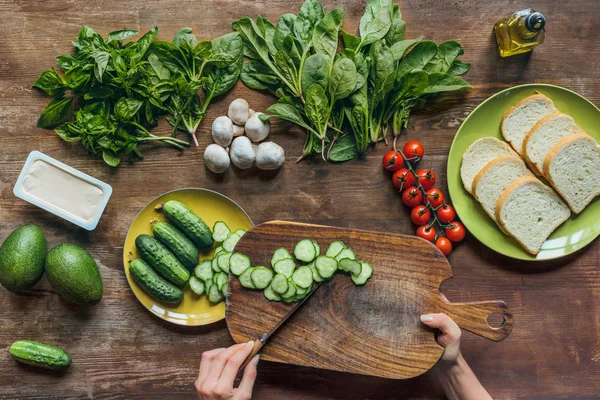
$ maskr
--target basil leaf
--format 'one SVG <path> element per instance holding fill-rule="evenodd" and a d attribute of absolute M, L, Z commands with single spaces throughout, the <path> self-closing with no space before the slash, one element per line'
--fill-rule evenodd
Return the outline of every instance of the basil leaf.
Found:
<path fill-rule="evenodd" d="M 436 73 L 429 75 L 429 84 L 423 93 L 426 94 L 430 94 L 451 91 L 463 89 L 472 89 L 471 85 L 467 84 L 469 83 L 457 76 L 449 74 Z"/>
<path fill-rule="evenodd" d="M 360 21 L 359 28 L 361 39 L 361 43 L 365 45 L 373 43 L 383 38 L 388 32 L 392 24 L 392 15 L 393 9 L 392 4 L 392 0 L 368 0 L 363 16 Z"/>
<path fill-rule="evenodd" d="M 150 64 L 152 69 L 158 78 L 162 80 L 166 80 L 170 79 L 171 74 L 168 68 L 165 67 L 156 54 L 153 53 L 148 56 L 148 61 Z"/>
<path fill-rule="evenodd" d="M 469 71 L 471 64 L 469 63 L 465 63 L 457 59 L 452 64 L 449 70 L 448 71 L 449 74 L 456 75 L 462 75 Z"/>
<path fill-rule="evenodd" d="M 81 140 L 81 136 L 78 133 L 74 132 L 70 129 L 70 125 L 69 123 L 65 123 L 55 128 L 55 131 L 59 137 L 63 140 L 67 142 L 76 142 Z"/>
<path fill-rule="evenodd" d="M 77 61 L 72 55 L 64 55 L 56 57 L 56 60 L 63 72 L 66 72 L 72 68 L 76 65 Z"/>
<path fill-rule="evenodd" d="M 273 38 L 273 43 L 276 49 L 280 50 L 284 50 L 283 44 L 285 39 L 293 35 L 293 28 L 296 18 L 295 14 L 288 14 L 281 15 L 277 24 Z"/>
<path fill-rule="evenodd" d="M 107 164 L 112 167 L 117 167 L 120 163 L 120 156 L 109 150 L 104 150 L 102 153 L 103 159 L 106 163 Z"/>
<path fill-rule="evenodd" d="M 424 68 L 438 52 L 438 46 L 432 41 L 422 41 L 413 48 L 402 60 L 399 65 L 397 73 L 397 77 L 401 77 L 404 74 L 412 70 L 420 70 Z"/>
<path fill-rule="evenodd" d="M 332 102 L 342 99 L 347 97 L 354 91 L 357 79 L 357 73 L 355 65 L 349 58 L 340 58 L 334 63 L 329 80 L 329 94 Z"/>
<path fill-rule="evenodd" d="M 94 54 L 94 60 L 96 64 L 95 67 L 94 72 L 96 79 L 100 82 L 102 82 L 102 78 L 103 74 L 106 69 L 108 62 L 110 58 L 110 53 L 103 51 L 99 51 Z"/>
<path fill-rule="evenodd" d="M 158 29 L 159 28 L 155 27 L 146 33 L 135 42 L 135 46 L 129 48 L 134 49 L 129 52 L 129 57 L 132 62 L 136 62 L 143 59 L 150 46 L 156 37 L 158 33 Z"/>
<path fill-rule="evenodd" d="M 315 26 L 312 39 L 315 52 L 329 56 L 330 60 L 334 60 L 337 50 L 339 38 L 339 34 L 341 27 L 343 24 L 343 18 L 344 14 L 343 9 L 338 8 L 325 15 L 323 19 Z"/>
<path fill-rule="evenodd" d="M 128 39 L 132 37 L 133 37 L 139 33 L 139 31 L 135 30 L 119 30 L 117 31 L 109 32 L 107 41 L 110 43 L 111 42 L 120 41 Z"/>
<path fill-rule="evenodd" d="M 171 72 L 184 74 L 186 73 L 187 65 L 186 61 L 181 54 L 177 46 L 171 43 L 162 41 L 155 41 L 150 45 L 148 52 L 156 54 L 165 67 L 167 67 Z"/>
<path fill-rule="evenodd" d="M 306 95 L 309 89 L 311 88 L 313 84 L 318 84 L 324 89 L 328 87 L 329 72 L 328 61 L 329 63 L 327 56 L 320 54 L 315 54 L 306 58 L 301 78 L 301 84 L 302 92 Z"/>
<path fill-rule="evenodd" d="M 135 115 L 140 109 L 144 102 L 140 100 L 131 98 L 127 98 L 123 97 L 118 100 L 115 104 L 114 108 L 114 112 L 117 118 L 122 121 L 128 121 L 132 120 Z"/>
<path fill-rule="evenodd" d="M 306 0 L 303 4 L 294 24 L 294 30 L 293 28 L 294 35 L 299 42 L 304 52 L 308 52 L 313 36 L 313 31 L 315 27 L 324 17 L 324 12 L 322 4 L 316 0 Z"/>
<path fill-rule="evenodd" d="M 402 40 L 394 43 L 390 48 L 394 61 L 400 61 L 408 49 L 409 50 L 412 46 L 418 43 L 422 40 L 423 36 L 421 36 L 415 39 Z"/>
<path fill-rule="evenodd" d="M 65 77 L 68 83 L 69 88 L 73 90 L 78 91 L 84 87 L 88 83 L 92 77 L 91 71 L 83 68 L 79 65 L 77 65 L 66 72 Z"/>
<path fill-rule="evenodd" d="M 68 87 L 67 83 L 63 77 L 61 76 L 53 69 L 44 71 L 32 86 L 32 87 L 40 89 L 44 91 L 49 95 L 55 98 L 62 98 L 65 92 Z"/>
<path fill-rule="evenodd" d="M 41 114 L 38 119 L 37 124 L 37 128 L 44 128 L 49 129 L 59 125 L 65 122 L 69 117 L 71 113 L 71 106 L 74 98 L 70 97 L 71 98 L 57 99 L 52 101 Z"/>
<path fill-rule="evenodd" d="M 328 116 L 329 109 L 329 101 L 326 95 L 325 91 L 321 85 L 314 83 L 307 91 L 305 107 L 306 116 L 313 125 L 321 138 L 325 136 L 329 115 Z"/>
<path fill-rule="evenodd" d="M 329 153 L 329 160 L 336 162 L 343 162 L 351 160 L 358 157 L 358 153 L 356 143 L 353 135 L 345 135 L 336 141 L 333 145 Z"/>

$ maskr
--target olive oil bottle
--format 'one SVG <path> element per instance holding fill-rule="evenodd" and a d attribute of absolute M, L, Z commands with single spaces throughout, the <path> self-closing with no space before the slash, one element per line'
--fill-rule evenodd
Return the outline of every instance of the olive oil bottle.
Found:
<path fill-rule="evenodd" d="M 544 15 L 531 9 L 520 10 L 506 16 L 495 24 L 494 29 L 501 57 L 506 57 L 531 51 L 536 46 L 544 42 L 546 19 Z"/>

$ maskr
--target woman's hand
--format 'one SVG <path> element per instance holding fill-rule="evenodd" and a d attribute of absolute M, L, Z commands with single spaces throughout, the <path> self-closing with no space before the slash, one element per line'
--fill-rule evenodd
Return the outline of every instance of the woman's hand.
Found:
<path fill-rule="evenodd" d="M 443 313 L 431 314 L 421 315 L 420 320 L 426 325 L 430 327 L 439 329 L 440 333 L 437 337 L 437 342 L 445 349 L 441 359 L 449 363 L 455 363 L 460 354 L 460 345 L 461 331 L 457 324 L 449 317 Z"/>
<path fill-rule="evenodd" d="M 240 367 L 245 360 L 252 351 L 253 347 L 253 341 L 243 344 L 237 344 L 227 348 L 220 348 L 205 352 L 202 355 L 198 377 L 195 383 L 195 387 L 197 391 L 199 400 L 250 400 L 252 397 L 252 392 L 257 373 L 257 364 L 259 360 L 258 354 L 245 368 L 242 379 L 238 388 L 233 387 L 234 382 Z"/>

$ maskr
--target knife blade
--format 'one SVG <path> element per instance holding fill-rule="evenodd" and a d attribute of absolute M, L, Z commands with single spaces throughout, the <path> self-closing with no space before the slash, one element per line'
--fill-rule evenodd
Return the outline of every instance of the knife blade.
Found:
<path fill-rule="evenodd" d="M 277 325 L 268 332 L 263 332 L 259 337 L 254 340 L 254 345 L 252 351 L 241 366 L 239 370 L 241 372 L 254 357 L 255 355 L 259 353 L 263 346 L 266 345 L 267 341 L 294 313 L 309 299 L 320 286 L 322 282 L 320 282 L 299 302 L 295 304 L 293 308 L 289 310 L 287 314 L 279 321 Z"/>

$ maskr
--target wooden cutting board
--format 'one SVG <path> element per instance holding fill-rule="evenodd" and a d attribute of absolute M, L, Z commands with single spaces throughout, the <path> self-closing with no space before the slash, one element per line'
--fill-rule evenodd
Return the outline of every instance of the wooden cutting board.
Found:
<path fill-rule="evenodd" d="M 434 331 L 421 323 L 419 318 L 421 314 L 443 312 L 452 317 L 460 327 L 490 340 L 499 341 L 507 337 L 512 329 L 513 317 L 507 305 L 501 301 L 488 301 L 461 303 L 451 303 L 440 296 L 439 285 L 453 275 L 446 257 L 433 245 L 419 237 L 278 221 L 273 221 L 253 227 L 238 243 L 235 250 L 248 255 L 255 266 L 262 265 L 269 267 L 272 253 L 276 248 L 285 247 L 292 253 L 295 244 L 302 238 L 310 238 L 318 242 L 323 254 L 331 242 L 340 240 L 353 249 L 359 259 L 370 263 L 374 271 L 372 278 L 364 286 L 356 287 L 346 274 L 337 273 L 332 280 L 323 284 L 314 294 L 270 339 L 262 351 L 262 359 L 276 362 L 397 379 L 411 378 L 429 370 L 441 357 L 443 349 L 435 340 Z M 230 276 L 226 320 L 230 332 L 237 344 L 256 339 L 264 332 L 269 332 L 293 306 L 282 302 L 269 302 L 260 291 L 247 290 L 241 287 L 237 278 Z M 488 325 L 487 318 L 494 313 L 502 315 L 504 322 L 496 329 Z"/>

